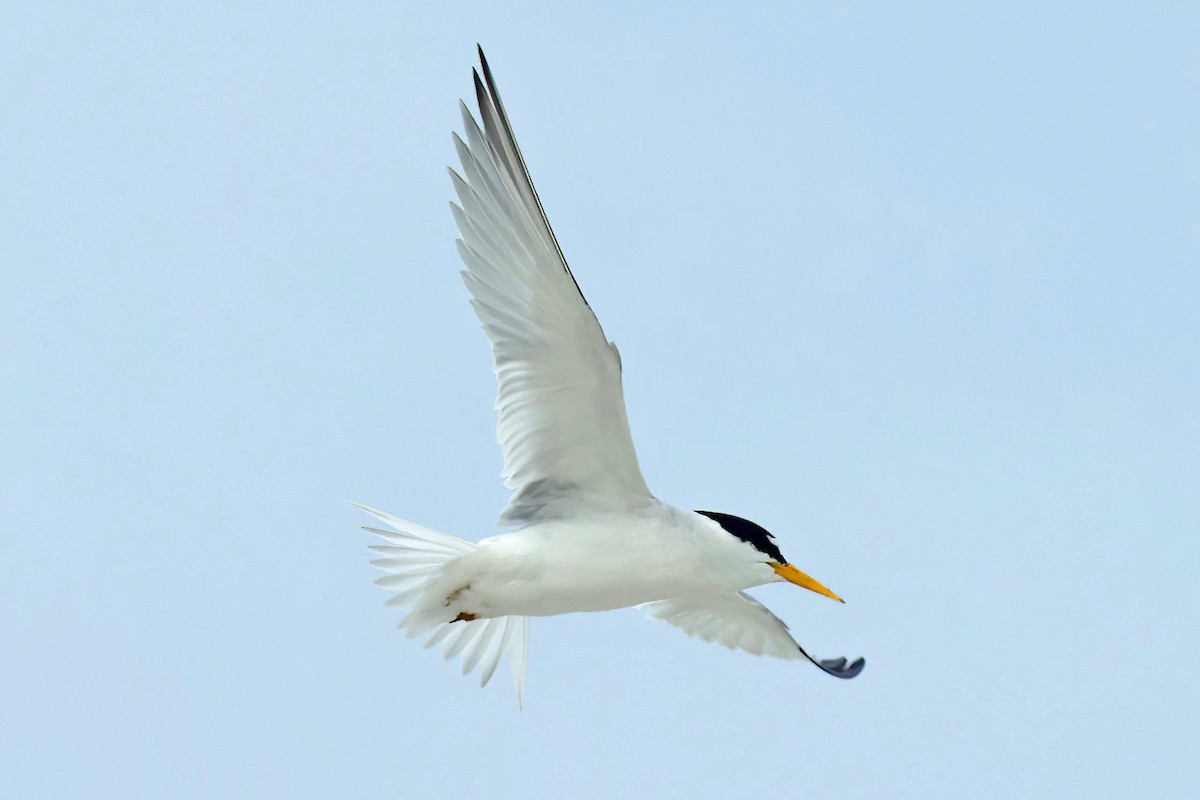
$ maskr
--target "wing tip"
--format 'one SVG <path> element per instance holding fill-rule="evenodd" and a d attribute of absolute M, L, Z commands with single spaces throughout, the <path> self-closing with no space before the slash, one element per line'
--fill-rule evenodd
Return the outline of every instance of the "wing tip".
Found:
<path fill-rule="evenodd" d="M 489 105 L 491 101 L 491 97 L 477 69 L 472 68 L 472 75 L 476 98 L 477 103 L 480 107 L 481 113 L 485 113 L 485 106 Z"/>
<path fill-rule="evenodd" d="M 484 52 L 480 44 L 477 43 L 477 51 L 480 61 L 480 65 L 487 83 L 489 90 L 493 90 L 494 82 L 490 67 Z"/>
<path fill-rule="evenodd" d="M 813 663 L 829 675 L 842 679 L 852 679 L 858 676 L 865 666 L 865 658 L 860 657 L 848 663 L 845 657 L 819 660 L 812 659 Z"/>

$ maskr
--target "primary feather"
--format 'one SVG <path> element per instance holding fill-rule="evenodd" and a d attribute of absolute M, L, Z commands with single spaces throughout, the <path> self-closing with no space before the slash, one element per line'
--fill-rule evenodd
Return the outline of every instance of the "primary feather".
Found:
<path fill-rule="evenodd" d="M 475 72 L 476 95 L 484 125 L 482 130 L 464 104 L 462 110 L 466 139 L 454 138 L 465 178 L 450 170 L 459 205 L 451 205 L 461 236 L 457 246 L 465 267 L 462 273 L 475 311 L 492 345 L 497 380 L 498 439 L 504 452 L 504 483 L 515 492 L 500 518 L 503 525 L 571 515 L 590 505 L 610 510 L 630 508 L 651 498 L 636 459 L 622 392 L 620 358 L 576 284 L 543 211 L 520 154 L 487 64 L 483 62 L 486 85 Z"/>

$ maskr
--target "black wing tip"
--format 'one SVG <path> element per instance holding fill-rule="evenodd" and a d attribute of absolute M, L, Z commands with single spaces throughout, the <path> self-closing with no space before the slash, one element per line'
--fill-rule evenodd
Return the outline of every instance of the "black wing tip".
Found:
<path fill-rule="evenodd" d="M 841 679 L 852 679 L 861 673 L 865 665 L 865 659 L 861 657 L 847 664 L 847 658 L 841 657 L 840 658 L 819 660 L 813 658 L 813 663 L 828 674 Z"/>
<path fill-rule="evenodd" d="M 477 93 L 481 92 L 494 99 L 497 93 L 493 76 L 489 65 L 481 46 L 477 44 L 480 66 L 478 70 L 474 68 L 472 70 L 477 90 Z M 482 72 L 482 81 L 479 73 Z"/>
<path fill-rule="evenodd" d="M 477 51 L 479 58 L 481 67 L 490 90 L 492 88 L 494 83 L 490 67 L 481 45 L 477 43 Z"/>

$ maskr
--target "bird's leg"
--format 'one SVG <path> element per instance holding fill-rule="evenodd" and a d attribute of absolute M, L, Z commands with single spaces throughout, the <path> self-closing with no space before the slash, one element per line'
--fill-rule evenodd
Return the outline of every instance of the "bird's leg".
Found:
<path fill-rule="evenodd" d="M 454 618 L 456 619 L 451 620 L 451 624 L 455 622 L 464 621 L 473 621 L 478 618 L 476 615 L 465 611 L 460 613 Z"/>

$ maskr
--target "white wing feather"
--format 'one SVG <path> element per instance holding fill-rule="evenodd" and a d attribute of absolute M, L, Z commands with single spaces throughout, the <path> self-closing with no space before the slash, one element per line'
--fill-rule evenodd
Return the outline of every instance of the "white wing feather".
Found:
<path fill-rule="evenodd" d="M 787 659 L 806 659 L 828 674 L 843 679 L 855 678 L 862 670 L 866 662 L 861 657 L 849 663 L 846 658 L 820 659 L 812 657 L 790 635 L 787 625 L 759 602 L 743 592 L 729 595 L 690 597 L 651 602 L 641 606 L 651 618 L 662 620 L 680 629 L 686 634 L 733 649 L 741 649 L 756 655 L 766 655 Z"/>
<path fill-rule="evenodd" d="M 487 86 L 474 74 L 482 129 L 463 105 L 465 140 L 455 137 L 463 175 L 450 171 L 460 205 L 450 204 L 461 235 L 457 248 L 466 267 L 462 273 L 476 313 L 492 344 L 497 382 L 498 438 L 503 450 L 505 484 L 515 492 L 501 516 L 502 525 L 570 515 L 583 507 L 628 509 L 648 501 L 651 497 L 636 460 L 622 392 L 620 360 L 570 273 L 532 185 L 489 71 L 480 53 Z"/>
<path fill-rule="evenodd" d="M 688 635 L 733 649 L 740 649 L 756 655 L 768 655 L 786 659 L 805 658 L 803 651 L 791 636 L 786 625 L 763 605 L 743 592 L 737 594 L 680 598 L 653 602 L 641 606 L 649 616 L 675 626 Z"/>

